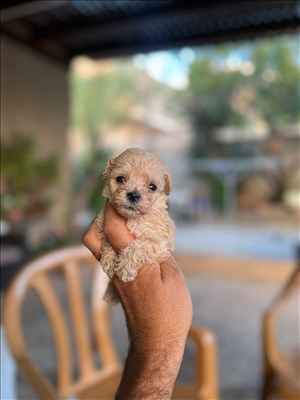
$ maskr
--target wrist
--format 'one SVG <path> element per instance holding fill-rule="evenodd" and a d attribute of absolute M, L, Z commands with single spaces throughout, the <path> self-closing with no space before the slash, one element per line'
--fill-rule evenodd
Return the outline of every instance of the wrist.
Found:
<path fill-rule="evenodd" d="M 176 351 L 172 352 L 165 346 L 163 350 L 139 351 L 134 348 L 130 348 L 126 361 L 123 376 L 116 397 L 117 400 L 125 399 L 138 400 L 145 398 L 148 400 L 156 399 L 165 400 L 170 400 L 173 389 L 179 370 L 182 359 L 183 352 Z"/>
<path fill-rule="evenodd" d="M 139 365 L 146 369 L 147 368 L 151 368 L 152 364 L 157 366 L 159 360 L 164 363 L 170 367 L 175 368 L 181 363 L 184 350 L 184 346 L 170 346 L 166 343 L 164 344 L 166 345 L 150 349 L 145 349 L 131 346 L 129 350 L 129 355 L 137 361 Z"/>
<path fill-rule="evenodd" d="M 139 331 L 134 331 L 129 326 L 130 350 L 137 354 L 143 356 L 147 359 L 153 357 L 155 353 L 166 353 L 166 356 L 176 358 L 183 353 L 188 333 L 188 331 L 184 329 L 176 329 L 162 323 L 158 323 L 152 330 L 146 323 L 147 329 L 140 328 Z"/>
<path fill-rule="evenodd" d="M 181 359 L 185 348 L 186 338 L 182 339 L 177 338 L 173 340 L 152 340 L 149 336 L 140 340 L 135 340 L 131 338 L 130 352 L 136 357 L 140 358 L 140 361 L 146 364 L 150 364 L 151 362 L 156 361 L 158 357 L 162 357 L 162 354 L 167 360 L 176 362 Z"/>

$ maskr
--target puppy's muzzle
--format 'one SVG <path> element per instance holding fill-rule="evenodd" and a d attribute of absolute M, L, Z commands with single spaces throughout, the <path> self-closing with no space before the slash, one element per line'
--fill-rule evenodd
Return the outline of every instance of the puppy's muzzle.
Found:
<path fill-rule="evenodd" d="M 133 203 L 137 203 L 140 200 L 141 196 L 138 191 L 131 191 L 133 192 L 128 192 L 127 195 L 128 200 Z"/>

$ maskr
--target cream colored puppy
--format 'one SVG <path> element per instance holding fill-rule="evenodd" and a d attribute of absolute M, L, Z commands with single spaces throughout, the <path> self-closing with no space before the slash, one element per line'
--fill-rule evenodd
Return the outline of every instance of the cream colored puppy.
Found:
<path fill-rule="evenodd" d="M 103 229 L 103 211 L 98 214 L 96 221 L 99 227 L 99 235 L 103 243 L 103 249 L 100 263 L 105 273 L 111 278 L 116 275 L 124 282 L 133 281 L 136 277 L 138 270 L 145 265 L 159 263 L 168 258 L 173 247 L 175 227 L 167 211 L 167 197 L 170 192 L 170 180 L 168 171 L 160 159 L 152 153 L 138 148 L 131 148 L 109 161 L 102 176 L 106 180 L 107 184 L 103 191 L 103 195 L 107 197 L 116 211 L 126 219 L 126 225 L 135 238 L 131 243 L 118 254 L 114 250 L 106 239 Z M 119 300 L 111 282 L 103 298 L 111 305 Z"/>

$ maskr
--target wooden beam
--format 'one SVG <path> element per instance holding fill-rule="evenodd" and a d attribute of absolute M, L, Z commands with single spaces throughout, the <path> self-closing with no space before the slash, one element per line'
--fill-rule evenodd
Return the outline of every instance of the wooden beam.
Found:
<path fill-rule="evenodd" d="M 219 6 L 222 7 L 226 6 L 226 3 L 233 3 L 227 0 L 222 1 L 218 0 L 212 0 L 209 4 L 196 1 L 191 1 L 187 2 L 181 1 L 177 1 L 171 5 L 163 7 L 159 9 L 154 9 L 147 11 L 138 12 L 132 15 L 124 16 L 124 14 L 108 18 L 102 18 L 101 14 L 100 16 L 92 21 L 88 18 L 82 17 L 75 18 L 65 23 L 47 28 L 37 28 L 35 32 L 36 35 L 41 38 L 52 38 L 54 39 L 63 37 L 66 39 L 74 37 L 74 35 L 79 36 L 88 34 L 98 28 L 103 32 L 111 32 L 114 30 L 122 29 L 127 26 L 131 27 L 137 23 L 141 23 L 145 20 L 158 17 L 160 19 L 165 20 L 175 15 L 179 15 L 186 12 L 200 10 L 204 12 L 208 9 L 214 8 Z M 236 3 L 243 3 L 240 1 L 236 1 Z"/>
<path fill-rule="evenodd" d="M 36 51 L 50 60 L 57 63 L 61 64 L 66 67 L 68 66 L 69 59 L 68 54 L 62 46 L 60 54 L 56 54 L 46 49 L 43 45 L 36 43 L 32 40 L 28 40 L 22 37 L 11 30 L 1 28 L 1 34 L 3 33 L 5 35 L 19 43 L 20 43 L 25 46 Z"/>
<path fill-rule="evenodd" d="M 219 44 L 229 42 L 236 42 L 246 40 L 251 40 L 263 37 L 267 37 L 277 35 L 291 33 L 295 33 L 299 31 L 299 20 L 295 19 L 285 23 L 280 23 L 265 25 L 262 27 L 250 27 L 243 29 L 238 29 L 227 31 L 219 31 L 212 33 L 205 33 L 197 34 L 183 38 L 172 38 L 168 40 L 162 40 L 143 42 L 134 41 L 125 45 L 113 40 L 105 43 L 95 43 L 92 45 L 84 44 L 81 46 L 69 47 L 68 54 L 69 58 L 81 55 L 86 55 L 97 58 L 107 58 L 123 56 L 129 56 L 140 53 L 145 53 L 188 46 L 197 46 L 215 44 Z"/>
<path fill-rule="evenodd" d="M 38 1 L 30 1 L 22 2 L 18 4 L 10 6 L 6 6 L 6 8 L 2 9 L 0 16 L 0 21 L 2 23 L 17 19 L 31 16 L 38 13 L 47 11 L 51 9 L 60 7 L 66 5 L 70 0 L 40 0 Z"/>
<path fill-rule="evenodd" d="M 300 25 L 300 18 L 293 9 L 296 5 L 295 1 L 285 3 L 281 11 L 289 14 L 288 19 L 285 15 L 280 19 L 274 17 L 273 9 L 278 15 L 278 2 L 271 0 L 267 3 L 263 1 L 250 2 L 246 1 L 229 2 L 226 8 L 223 2 L 211 7 L 201 5 L 186 7 L 180 13 L 178 10 L 161 14 L 146 16 L 137 19 L 125 18 L 121 21 L 99 24 L 72 31 L 67 32 L 60 38 L 68 47 L 71 54 L 92 53 L 98 49 L 102 51 L 123 51 L 129 48 L 162 48 L 178 46 L 183 42 L 192 42 L 196 41 L 200 44 L 209 44 L 222 41 L 228 41 L 240 36 L 244 37 L 262 34 L 266 31 L 294 28 Z"/>

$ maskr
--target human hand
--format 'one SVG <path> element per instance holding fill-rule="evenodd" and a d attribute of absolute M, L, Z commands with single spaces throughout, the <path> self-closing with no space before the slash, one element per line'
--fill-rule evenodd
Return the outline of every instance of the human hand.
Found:
<path fill-rule="evenodd" d="M 183 274 L 173 257 L 159 264 L 147 265 L 140 269 L 135 281 L 124 283 L 115 276 L 113 280 L 120 297 L 126 317 L 130 340 L 130 348 L 117 398 L 126 398 L 137 399 L 144 398 L 151 399 L 157 398 L 166 399 L 170 397 L 173 389 L 174 383 L 178 373 L 182 358 L 186 339 L 191 324 L 192 314 L 192 305 L 190 296 L 186 286 Z M 125 225 L 125 220 L 115 211 L 108 201 L 105 208 L 104 231 L 113 248 L 118 251 L 127 246 L 134 238 Z M 100 240 L 97 236 L 97 227 L 94 222 L 84 237 L 83 242 L 99 260 L 100 259 L 102 246 Z"/>
<path fill-rule="evenodd" d="M 182 359 L 187 335 L 191 324 L 192 314 L 192 302 L 181 271 L 172 257 L 158 265 L 146 265 L 139 271 L 135 281 L 126 283 L 120 281 L 117 277 L 113 279 L 119 293 L 126 317 L 130 340 L 130 347 L 120 385 L 115 400 L 127 399 L 138 400 L 143 399 L 152 400 L 156 399 L 169 400 L 172 394 L 176 378 L 178 374 Z"/>
<path fill-rule="evenodd" d="M 117 252 L 124 248 L 133 240 L 134 240 L 134 236 L 130 233 L 125 224 L 124 218 L 119 215 L 114 209 L 111 205 L 109 201 L 107 201 L 105 206 L 104 219 L 104 232 L 107 237 L 111 243 L 112 246 Z M 89 249 L 99 262 L 101 258 L 102 246 L 101 240 L 97 233 L 99 229 L 95 221 L 93 221 L 90 226 L 88 230 L 84 235 L 82 240 L 84 245 Z"/>
<path fill-rule="evenodd" d="M 139 272 L 135 281 L 124 283 L 115 276 L 113 280 L 119 294 L 126 315 L 132 346 L 145 352 L 149 349 L 175 345 L 185 340 L 191 323 L 192 313 L 192 308 L 190 296 L 186 286 L 183 274 L 173 257 L 172 257 L 158 265 L 146 265 Z M 118 251 L 127 246 L 134 238 L 127 228 L 123 216 L 122 218 L 107 201 L 104 216 L 104 231 L 113 248 Z M 97 233 L 97 225 L 93 223 L 84 237 L 83 242 L 99 261 L 101 254 L 102 245 Z"/>
<path fill-rule="evenodd" d="M 139 272 L 135 281 L 126 283 L 122 282 L 116 277 L 112 278 L 117 289 L 125 311 L 131 344 L 132 349 L 140 352 L 152 354 L 153 350 L 160 350 L 168 348 L 170 352 L 182 345 L 185 341 L 191 324 L 192 314 L 192 308 L 190 296 L 182 273 L 173 257 L 172 257 L 158 265 L 146 265 Z"/>

